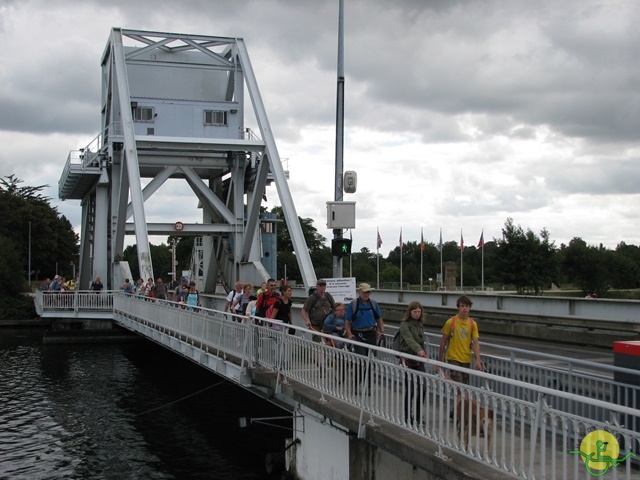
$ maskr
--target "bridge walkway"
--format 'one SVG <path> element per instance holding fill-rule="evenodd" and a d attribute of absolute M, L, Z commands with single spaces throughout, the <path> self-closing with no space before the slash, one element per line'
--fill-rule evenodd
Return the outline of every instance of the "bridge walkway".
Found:
<path fill-rule="evenodd" d="M 514 372 L 517 364 L 506 358 L 482 358 L 490 373 L 477 372 L 471 385 L 463 387 L 442 375 L 443 368 L 456 368 L 429 360 L 427 373 L 408 372 L 398 364 L 395 353 L 383 347 L 370 349 L 369 357 L 365 357 L 312 342 L 306 329 L 294 327 L 295 336 L 270 326 L 235 322 L 229 315 L 213 310 L 186 311 L 167 303 L 150 302 L 122 295 L 113 295 L 113 321 L 153 340 L 254 391 L 291 406 L 294 411 L 323 415 L 349 435 L 371 442 L 416 467 L 437 476 L 427 478 L 590 478 L 579 452 L 582 440 L 592 431 L 607 431 L 619 439 L 620 457 L 639 450 L 640 410 L 612 403 L 622 394 L 638 398 L 636 388 L 617 384 L 603 374 L 592 383 L 574 372 L 564 372 L 538 364 Z M 615 466 L 601 462 L 595 465 L 612 471 L 614 478 L 639 479 L 637 464 L 630 460 Z M 405 392 L 412 389 L 418 393 L 409 401 L 412 412 L 420 403 L 421 411 L 412 421 L 405 413 Z M 468 435 L 456 426 L 467 422 L 474 418 Z M 301 446 L 295 462 L 310 460 Z M 466 400 L 464 408 L 456 409 L 458 397 Z M 42 295 L 42 309 L 46 310 L 47 295 Z M 556 389 L 561 380 L 564 391 Z M 490 423 L 489 412 L 494 412 Z"/>

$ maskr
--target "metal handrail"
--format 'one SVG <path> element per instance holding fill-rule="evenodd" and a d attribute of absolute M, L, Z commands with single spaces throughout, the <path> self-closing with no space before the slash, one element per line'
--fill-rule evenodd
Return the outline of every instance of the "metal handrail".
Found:
<path fill-rule="evenodd" d="M 172 337 L 177 344 L 198 345 L 204 355 L 214 355 L 220 358 L 240 357 L 242 365 L 271 369 L 277 374 L 277 390 L 281 390 L 280 377 L 303 384 L 319 392 L 358 407 L 361 412 L 359 435 L 363 436 L 367 425 L 381 419 L 430 439 L 437 444 L 439 456 L 451 449 L 517 478 L 573 478 L 584 473 L 584 464 L 572 450 L 589 431 L 606 430 L 620 439 L 621 456 L 640 441 L 636 426 L 640 424 L 640 410 L 481 372 L 475 372 L 473 376 L 482 381 L 482 387 L 457 384 L 444 376 L 443 369 L 459 369 L 433 360 L 426 361 L 428 372 L 409 370 L 396 363 L 383 358 L 385 354 L 420 361 L 419 357 L 389 351 L 383 347 L 370 347 L 368 356 L 358 355 L 346 349 L 336 349 L 308 339 L 312 332 L 302 327 L 271 328 L 273 321 L 262 319 L 264 325 L 234 322 L 231 314 L 204 308 L 197 311 L 178 308 L 171 301 L 153 302 L 117 295 L 114 301 L 114 316 L 142 322 L 146 328 Z M 604 411 L 603 419 L 593 419 L 566 412 L 555 405 L 564 401 Z M 530 390 L 531 398 L 524 400 L 496 392 L 496 386 L 501 384 L 520 390 Z M 634 478 L 631 462 L 616 470 L 620 477 Z M 469 422 L 469 418 L 488 420 L 488 411 L 493 411 L 493 421 L 481 429 L 481 422 Z M 461 435 L 457 424 L 471 423 L 470 433 Z M 405 407 L 405 394 L 408 390 L 417 392 Z M 422 407 L 420 414 L 410 418 L 407 407 L 415 412 L 418 404 Z M 327 339 L 331 335 L 313 332 Z M 289 335 L 285 329 L 291 329 L 297 334 Z M 462 407 L 457 407 L 459 398 L 463 400 Z M 356 343 L 345 339 L 347 346 Z"/>
<path fill-rule="evenodd" d="M 444 375 L 445 369 L 459 370 L 454 366 L 393 351 L 383 347 L 370 347 L 368 356 L 358 355 L 346 349 L 338 349 L 314 342 L 309 338 L 312 332 L 302 327 L 287 326 L 297 334 L 289 336 L 281 324 L 279 330 L 271 327 L 275 322 L 263 319 L 264 325 L 256 325 L 251 319 L 245 323 L 231 321 L 234 315 L 207 308 L 191 309 L 183 308 L 171 301 L 151 301 L 142 297 L 110 293 L 101 295 L 112 298 L 114 319 L 138 322 L 157 334 L 170 336 L 178 344 L 199 345 L 203 354 L 224 358 L 238 357 L 242 366 L 272 369 L 277 375 L 277 389 L 281 391 L 280 376 L 315 389 L 320 393 L 357 406 L 361 412 L 359 435 L 364 435 L 367 424 L 382 419 L 434 441 L 440 455 L 451 449 L 517 478 L 572 478 L 585 475 L 584 464 L 575 451 L 586 434 L 595 430 L 606 430 L 620 440 L 621 456 L 640 444 L 640 410 L 576 394 L 483 372 L 472 372 L 473 384 L 468 386 L 457 384 Z M 488 419 L 488 411 L 493 411 L 493 422 L 482 429 L 481 422 L 472 422 L 469 434 L 464 436 L 456 425 L 468 423 L 470 418 Z M 424 362 L 427 366 L 427 372 L 409 370 L 399 365 L 397 357 Z M 630 462 L 615 468 L 619 478 L 636 478 Z M 405 405 L 405 392 L 417 392 Z M 43 303 L 54 296 L 42 294 Z M 412 418 L 407 414 L 410 408 L 415 414 Z M 331 339 L 329 334 L 313 333 Z M 344 339 L 344 344 L 353 345 L 352 341 Z M 416 414 L 418 404 L 422 407 L 420 414 Z M 463 406 L 457 409 L 460 398 Z"/>

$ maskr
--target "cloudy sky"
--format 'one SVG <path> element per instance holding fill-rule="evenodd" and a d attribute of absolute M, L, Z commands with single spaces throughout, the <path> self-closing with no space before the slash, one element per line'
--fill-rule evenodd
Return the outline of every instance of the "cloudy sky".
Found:
<path fill-rule="evenodd" d="M 418 0 L 345 0 L 345 169 L 358 172 L 358 192 L 343 199 L 357 202 L 357 226 L 353 233 L 354 249 L 375 249 L 376 227 L 380 228 L 383 255 L 397 246 L 401 226 L 404 241 L 419 241 L 422 227 L 426 241 L 437 243 L 441 227 L 444 241 L 459 240 L 462 227 L 466 245 L 476 245 L 483 229 L 485 241 L 498 237 L 507 218 L 537 233 L 546 227 L 558 246 L 576 237 L 614 249 L 620 241 L 640 246 L 640 162 L 640 27 L 640 2 L 629 0 L 446 1 Z M 0 0 L 0 177 L 14 174 L 30 185 L 50 184 L 47 194 L 75 226 L 81 222 L 79 201 L 58 202 L 57 185 L 69 151 L 86 145 L 98 134 L 100 113 L 100 59 L 112 27 L 245 38 L 281 157 L 290 173 L 290 185 L 299 217 L 309 217 L 326 238 L 326 204 L 334 195 L 336 75 L 338 0 L 113 0 L 109 2 L 50 0 Z M 195 198 L 179 185 L 158 196 L 148 208 L 148 221 L 197 221 Z M 269 206 L 278 203 L 275 187 L 267 191 Z"/>

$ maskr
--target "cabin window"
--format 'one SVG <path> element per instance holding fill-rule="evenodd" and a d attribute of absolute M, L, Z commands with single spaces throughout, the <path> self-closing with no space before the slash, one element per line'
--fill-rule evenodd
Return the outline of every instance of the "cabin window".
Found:
<path fill-rule="evenodd" d="M 141 107 L 136 107 L 132 109 L 133 113 L 133 120 L 137 122 L 154 122 L 154 107 Z"/>
<path fill-rule="evenodd" d="M 228 125 L 227 124 L 227 113 L 229 112 L 224 111 L 204 110 L 204 125 L 224 126 Z"/>

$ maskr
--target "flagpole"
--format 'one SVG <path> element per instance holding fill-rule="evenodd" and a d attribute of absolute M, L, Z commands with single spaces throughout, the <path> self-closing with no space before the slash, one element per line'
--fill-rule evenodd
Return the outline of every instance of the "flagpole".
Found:
<path fill-rule="evenodd" d="M 352 273 L 352 260 L 353 256 L 351 255 L 349 255 L 349 276 L 350 278 L 353 276 Z M 350 239 L 352 243 L 352 232 L 353 231 L 349 230 L 350 234 Z"/>
<path fill-rule="evenodd" d="M 402 226 L 400 232 L 400 237 L 399 241 L 400 243 L 400 290 L 404 289 L 403 288 L 403 268 L 402 255 L 403 251 L 402 238 Z"/>
<path fill-rule="evenodd" d="M 424 246 L 423 229 L 421 226 L 421 242 L 420 246 L 421 252 L 421 258 L 420 279 L 420 289 L 422 292 L 423 288 L 423 266 Z"/>
<path fill-rule="evenodd" d="M 481 290 L 484 291 L 484 245 L 483 232 L 483 228 L 482 230 L 480 239 L 481 255 Z"/>
<path fill-rule="evenodd" d="M 482 262 L 481 275 L 481 289 L 483 292 L 485 288 L 484 285 L 484 243 L 482 248 L 481 255 Z"/>
<path fill-rule="evenodd" d="M 442 228 L 440 228 L 439 251 L 440 249 L 440 285 L 441 289 L 444 285 L 443 268 L 443 253 L 442 232 Z"/>
<path fill-rule="evenodd" d="M 461 281 L 460 285 L 461 291 L 464 291 L 463 272 L 463 258 L 464 244 L 462 230 L 461 228 L 461 240 L 460 244 L 461 252 Z"/>
<path fill-rule="evenodd" d="M 376 243 L 377 247 L 376 252 L 377 274 L 377 279 L 376 286 L 379 290 L 380 287 L 379 274 L 379 249 L 382 243 L 381 238 L 379 233 L 379 229 L 377 226 L 377 236 Z"/>

